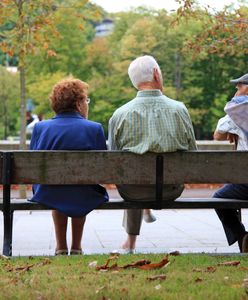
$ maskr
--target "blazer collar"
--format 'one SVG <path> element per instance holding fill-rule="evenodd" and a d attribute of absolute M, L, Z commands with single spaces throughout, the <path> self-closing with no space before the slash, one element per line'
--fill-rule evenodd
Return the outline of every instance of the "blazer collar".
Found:
<path fill-rule="evenodd" d="M 84 120 L 84 117 L 79 114 L 81 113 L 75 112 L 63 112 L 58 114 L 54 117 L 53 118 L 53 119 L 62 118 L 83 118 Z"/>

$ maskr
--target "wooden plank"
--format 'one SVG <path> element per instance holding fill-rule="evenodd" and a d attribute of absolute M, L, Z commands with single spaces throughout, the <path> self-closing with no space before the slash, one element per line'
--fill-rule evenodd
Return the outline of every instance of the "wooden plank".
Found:
<path fill-rule="evenodd" d="M 61 184 L 83 184 L 104 183 L 127 184 L 155 184 L 155 163 L 157 154 L 153 153 L 147 153 L 143 155 L 139 155 L 127 152 L 93 151 L 84 151 L 80 152 L 68 151 L 15 151 L 13 160 L 12 177 L 12 182 L 25 184 L 32 183 Z M 158 154 L 164 156 L 164 184 L 191 183 L 244 183 L 248 182 L 248 168 L 246 168 L 248 160 L 248 151 L 191 151 L 187 152 L 179 152 Z"/>
<path fill-rule="evenodd" d="M 16 151 L 13 156 L 12 177 L 12 183 L 27 183 L 66 184 L 83 184 L 106 183 L 139 183 L 150 184 L 155 183 L 155 174 L 154 174 L 156 158 L 153 154 L 147 154 L 145 157 L 131 153 L 102 151 L 84 151 L 80 152 L 68 151 L 42 151 L 38 152 Z"/>
<path fill-rule="evenodd" d="M 182 182 L 183 183 L 248 183 L 248 168 L 246 168 L 248 161 L 248 151 L 192 151 L 190 152 L 180 152 L 163 154 L 164 158 L 164 169 L 165 183 L 170 183 L 174 184 Z"/>
<path fill-rule="evenodd" d="M 248 200 L 221 199 L 217 198 L 179 198 L 174 201 L 170 202 L 163 202 L 163 209 L 199 209 L 220 208 L 233 209 L 244 208 L 248 208 Z M 155 202 L 128 202 L 121 200 L 112 200 L 109 202 L 105 203 L 96 209 L 119 209 L 142 208 L 156 208 Z M 51 208 L 45 206 L 39 203 L 29 202 L 25 199 L 12 199 L 11 206 L 12 210 L 50 210 Z M 0 198 L 0 210 L 4 209 L 3 208 L 2 201 Z"/>

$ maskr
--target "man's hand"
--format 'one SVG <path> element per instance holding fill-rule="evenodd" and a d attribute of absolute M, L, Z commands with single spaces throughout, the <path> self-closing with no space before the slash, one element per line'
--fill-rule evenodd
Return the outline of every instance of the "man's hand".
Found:
<path fill-rule="evenodd" d="M 238 140 L 238 136 L 236 134 L 228 133 L 227 134 L 227 141 L 228 139 L 230 143 L 235 143 L 235 146 L 237 144 Z"/>
<path fill-rule="evenodd" d="M 238 136 L 234 134 L 230 133 L 221 133 L 217 131 L 215 131 L 214 134 L 214 140 L 221 141 L 227 140 L 231 143 L 233 143 L 237 144 L 238 138 Z"/>

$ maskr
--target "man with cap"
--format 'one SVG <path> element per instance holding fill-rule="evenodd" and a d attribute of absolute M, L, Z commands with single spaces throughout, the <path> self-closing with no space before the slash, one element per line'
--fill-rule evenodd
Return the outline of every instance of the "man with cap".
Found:
<path fill-rule="evenodd" d="M 217 127 L 214 134 L 214 140 L 228 140 L 231 142 L 235 142 L 238 150 L 248 150 L 248 73 L 238 78 L 229 81 L 233 84 L 236 85 L 237 91 L 232 99 L 226 105 L 224 109 L 227 115 L 219 120 Z M 229 245 L 234 244 L 237 240 L 241 254 L 242 253 L 248 253 L 248 233 L 240 220 L 236 209 L 216 209 L 217 214 L 222 223 L 227 239 Z M 248 184 L 227 184 L 215 193 L 213 197 L 218 198 L 225 198 L 246 200 L 248 197 Z"/>

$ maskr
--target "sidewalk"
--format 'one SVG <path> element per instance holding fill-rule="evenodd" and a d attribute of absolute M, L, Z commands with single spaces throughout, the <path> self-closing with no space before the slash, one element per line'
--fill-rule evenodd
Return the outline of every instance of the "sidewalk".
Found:
<path fill-rule="evenodd" d="M 169 210 L 153 211 L 157 218 L 156 222 L 149 224 L 143 222 L 142 227 L 141 234 L 137 242 L 137 252 L 147 253 L 148 252 L 156 253 L 163 252 L 169 252 L 177 250 L 185 253 L 194 252 L 231 253 L 238 252 L 238 246 L 228 247 L 222 227 L 214 211 L 210 209 L 202 210 L 182 210 L 174 209 Z M 55 241 L 52 219 L 50 211 L 21 211 L 15 212 L 14 221 L 13 244 L 13 256 L 40 255 L 54 255 Z M 120 210 L 95 210 L 88 215 L 85 227 L 83 242 L 83 249 L 85 254 L 102 253 L 108 253 L 114 249 L 118 249 L 125 238 L 125 233 L 121 225 L 123 212 Z M 194 189 L 192 190 L 185 190 L 182 197 L 206 197 L 211 196 L 214 190 L 200 189 Z M 248 224 L 248 210 L 242 210 L 243 223 Z M 119 198 L 117 190 L 109 190 L 110 198 Z M 3 219 L 1 213 L 0 218 L 0 242 L 4 236 L 2 235 Z M 68 230 L 68 239 L 70 242 L 70 233 Z M 12 193 L 16 194 L 16 190 Z"/>

